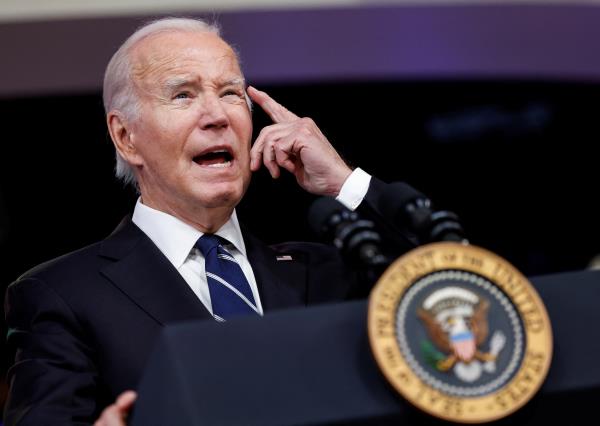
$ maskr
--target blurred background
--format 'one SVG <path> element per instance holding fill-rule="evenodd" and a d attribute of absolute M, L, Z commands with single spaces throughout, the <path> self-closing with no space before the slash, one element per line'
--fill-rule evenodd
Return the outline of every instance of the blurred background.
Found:
<path fill-rule="evenodd" d="M 203 17 L 220 22 L 225 38 L 239 50 L 248 82 L 267 92 L 295 113 L 313 118 L 347 161 L 387 181 L 404 180 L 428 195 L 436 207 L 457 212 L 471 242 L 497 252 L 529 276 L 587 268 L 600 249 L 600 209 L 595 199 L 599 182 L 596 152 L 599 133 L 600 67 L 600 1 L 490 1 L 261 0 L 178 1 L 106 0 L 3 0 L 0 4 L 0 283 L 3 289 L 25 271 L 39 263 L 104 238 L 133 207 L 136 195 L 113 178 L 113 151 L 105 125 L 100 89 L 105 65 L 120 43 L 143 22 L 166 15 Z M 305 217 L 313 197 L 302 192 L 287 175 L 273 182 L 265 171 L 255 174 L 250 190 L 238 211 L 242 221 L 268 242 L 314 239 Z M 269 123 L 262 111 L 255 111 L 255 133 Z M 3 377 L 7 362 L 3 347 L 0 371 Z"/>

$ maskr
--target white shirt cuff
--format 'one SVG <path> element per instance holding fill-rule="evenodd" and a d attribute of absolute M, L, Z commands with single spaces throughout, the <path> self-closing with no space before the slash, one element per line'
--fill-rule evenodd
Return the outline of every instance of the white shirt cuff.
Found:
<path fill-rule="evenodd" d="M 343 185 L 336 199 L 337 201 L 341 203 L 347 208 L 353 211 L 361 204 L 368 190 L 371 178 L 372 176 L 357 167 L 346 180 Z"/>

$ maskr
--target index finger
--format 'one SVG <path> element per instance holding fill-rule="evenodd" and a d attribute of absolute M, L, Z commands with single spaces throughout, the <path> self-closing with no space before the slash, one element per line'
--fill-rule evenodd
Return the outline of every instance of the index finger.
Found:
<path fill-rule="evenodd" d="M 299 119 L 299 117 L 271 98 L 266 92 L 260 91 L 249 85 L 247 92 L 251 99 L 263 109 L 275 123 L 287 122 Z"/>

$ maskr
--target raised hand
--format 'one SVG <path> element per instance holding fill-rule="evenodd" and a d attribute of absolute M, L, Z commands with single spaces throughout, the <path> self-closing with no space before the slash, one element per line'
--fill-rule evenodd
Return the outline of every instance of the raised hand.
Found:
<path fill-rule="evenodd" d="M 317 195 L 337 196 L 345 180 L 352 173 L 350 169 L 320 130 L 312 119 L 299 117 L 275 101 L 267 94 L 250 86 L 247 92 L 251 99 L 267 113 L 274 123 L 262 129 L 251 150 L 251 170 L 256 171 L 263 163 L 274 179 L 280 176 L 280 166 L 294 174 L 299 185 L 307 191 Z"/>

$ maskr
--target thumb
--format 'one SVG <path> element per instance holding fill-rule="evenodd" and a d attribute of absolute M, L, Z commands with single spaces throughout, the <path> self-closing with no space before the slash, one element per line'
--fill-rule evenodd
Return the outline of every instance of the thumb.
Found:
<path fill-rule="evenodd" d="M 135 391 L 129 390 L 128 390 L 119 395 L 115 403 L 119 409 L 125 411 L 125 410 L 129 410 L 137 398 L 137 394 Z"/>

